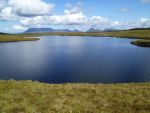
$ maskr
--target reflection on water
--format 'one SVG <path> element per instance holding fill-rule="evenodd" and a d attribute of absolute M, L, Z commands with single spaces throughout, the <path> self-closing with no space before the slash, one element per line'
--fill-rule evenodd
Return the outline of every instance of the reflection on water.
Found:
<path fill-rule="evenodd" d="M 99 82 L 106 83 L 141 82 L 150 81 L 150 48 L 143 48 L 131 45 L 130 43 L 131 39 L 105 38 L 99 37 L 85 37 L 53 36 L 49 37 L 41 37 L 40 41 L 29 42 L 9 43 L 1 43 L 0 46 L 0 79 L 4 79 L 27 80 L 31 80 L 52 83 L 80 82 L 84 82 L 99 83 Z"/>

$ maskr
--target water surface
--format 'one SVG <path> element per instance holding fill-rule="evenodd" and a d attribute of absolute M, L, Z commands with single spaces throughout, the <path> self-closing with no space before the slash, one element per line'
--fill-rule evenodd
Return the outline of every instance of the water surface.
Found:
<path fill-rule="evenodd" d="M 27 42 L 0 43 L 0 79 L 7 80 L 11 79 L 20 80 L 30 80 L 51 83 L 90 83 L 119 83 L 140 82 L 145 82 L 150 81 L 150 48 L 145 48 L 134 46 L 130 44 L 131 39 L 127 39 L 104 37 L 83 37 L 71 36 L 73 37 L 67 36 L 51 36 L 49 37 L 41 37 L 40 41 Z"/>

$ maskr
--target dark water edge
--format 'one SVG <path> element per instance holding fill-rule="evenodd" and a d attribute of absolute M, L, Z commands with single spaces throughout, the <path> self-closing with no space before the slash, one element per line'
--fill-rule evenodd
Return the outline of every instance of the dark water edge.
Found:
<path fill-rule="evenodd" d="M 73 37 L 67 36 L 49 36 L 47 37 L 41 37 L 39 41 L 31 42 L 26 42 L 0 43 L 0 54 L 1 52 L 0 59 L 0 79 L 5 80 L 13 79 L 16 80 L 30 80 L 49 83 L 119 83 L 142 82 L 150 82 L 150 48 L 145 48 L 139 47 L 129 44 L 133 39 L 128 39 L 105 37 L 89 37 L 71 36 Z"/>

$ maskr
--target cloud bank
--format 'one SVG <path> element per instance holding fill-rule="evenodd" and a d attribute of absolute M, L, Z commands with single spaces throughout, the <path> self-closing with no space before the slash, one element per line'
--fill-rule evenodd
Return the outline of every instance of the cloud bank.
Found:
<path fill-rule="evenodd" d="M 24 17 L 30 17 L 44 15 L 49 15 L 54 7 L 54 4 L 47 3 L 43 0 L 0 0 L 0 13 L 1 17 L 5 17 L 5 15 L 3 15 L 3 12 L 8 12 L 13 14 L 9 14 L 11 15 L 14 15 Z M 8 15 L 7 16 L 8 18 Z"/>
<path fill-rule="evenodd" d="M 141 17 L 138 21 L 126 22 L 114 21 L 108 18 L 106 18 L 99 16 L 94 15 L 90 17 L 87 17 L 84 13 L 83 9 L 82 8 L 82 3 L 80 2 L 74 5 L 72 4 L 66 4 L 66 9 L 65 9 L 63 14 L 62 15 L 58 15 L 53 13 L 52 12 L 55 6 L 55 5 L 51 3 L 47 3 L 43 0 L 25 0 L 27 1 L 21 0 L 0 0 L 0 20 L 11 21 L 16 20 L 14 21 L 18 21 L 18 24 L 14 25 L 13 24 L 13 29 L 18 30 L 24 30 L 31 27 L 35 27 L 52 26 L 63 27 L 73 29 L 75 28 L 81 30 L 86 30 L 92 27 L 93 28 L 103 29 L 108 28 L 126 29 L 133 28 L 142 27 L 147 28 L 145 27 L 150 27 L 150 19 L 148 18 Z M 124 12 L 128 12 L 128 8 L 124 8 L 120 11 Z M 150 1 L 150 0 L 142 0 L 143 3 L 146 3 Z"/>

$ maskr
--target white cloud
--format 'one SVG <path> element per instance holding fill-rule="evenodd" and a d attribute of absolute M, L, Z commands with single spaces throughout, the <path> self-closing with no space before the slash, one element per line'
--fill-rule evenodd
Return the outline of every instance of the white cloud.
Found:
<path fill-rule="evenodd" d="M 86 17 L 83 13 L 83 11 L 81 7 L 81 3 L 76 3 L 78 4 L 74 6 L 70 4 L 67 4 L 67 9 L 65 9 L 64 14 L 65 15 L 60 15 L 44 16 L 40 16 L 29 18 L 25 18 L 20 21 L 20 24 L 24 26 L 32 27 L 33 26 L 35 27 L 45 25 L 49 25 L 66 26 L 70 27 L 71 26 L 77 28 L 83 28 L 87 29 L 91 27 L 96 27 L 102 29 L 104 29 L 108 27 L 116 27 L 120 26 L 120 22 L 116 21 L 112 21 L 106 18 L 105 18 L 98 16 Z"/>
<path fill-rule="evenodd" d="M 12 12 L 12 7 L 5 7 L 5 8 L 1 10 L 1 14 L 0 17 L 1 15 L 1 20 L 10 20 L 15 16 Z"/>
<path fill-rule="evenodd" d="M 141 0 L 142 3 L 150 3 L 150 0 Z"/>
<path fill-rule="evenodd" d="M 15 30 L 20 30 L 18 31 L 22 30 L 20 31 L 25 30 L 28 28 L 21 25 L 14 25 L 13 28 Z"/>
<path fill-rule="evenodd" d="M 24 0 L 26 1 L 22 0 L 0 0 L 0 20 L 9 20 L 9 17 L 12 17 L 12 14 L 14 18 L 15 16 L 18 17 L 18 16 L 23 17 L 29 17 L 43 15 L 49 15 L 52 11 L 53 7 L 54 9 L 54 4 L 47 3 L 43 0 Z"/>
<path fill-rule="evenodd" d="M 76 25 L 83 24 L 85 22 L 86 16 L 83 14 L 82 9 L 81 11 L 78 5 L 77 6 L 68 8 L 69 9 L 65 9 L 64 14 L 65 15 L 56 15 L 46 16 L 48 15 L 42 16 L 38 16 L 30 18 L 25 18 L 20 21 L 21 24 L 25 26 L 30 26 L 30 25 L 34 26 L 38 26 L 47 24 L 52 25 Z"/>
<path fill-rule="evenodd" d="M 140 18 L 139 20 L 130 22 L 122 22 L 120 27 L 121 29 L 125 29 L 138 28 L 146 28 L 150 27 L 150 18 Z"/>
<path fill-rule="evenodd" d="M 102 18 L 104 17 L 98 16 L 86 17 L 83 13 L 83 11 L 81 7 L 81 3 L 77 3 L 76 5 L 68 4 L 66 5 L 66 9 L 64 11 L 64 15 L 55 15 L 47 16 L 49 15 L 42 16 L 38 16 L 30 18 L 27 18 L 27 17 L 20 20 L 20 24 L 23 26 L 30 27 L 35 27 L 48 25 L 51 26 L 65 26 L 67 28 L 77 28 L 81 30 L 86 30 L 92 27 L 100 29 L 111 28 L 118 28 L 118 29 L 122 28 L 126 28 L 126 25 L 129 23 L 122 23 L 118 21 L 113 21 L 107 18 Z"/>
<path fill-rule="evenodd" d="M 85 28 L 86 30 L 90 28 L 91 27 L 93 27 L 103 29 L 110 27 L 116 27 L 120 26 L 120 22 L 118 21 L 112 21 L 106 18 L 105 18 L 98 16 L 93 16 L 89 18 L 82 14 L 84 13 L 81 12 L 77 14 L 70 14 L 70 13 L 66 11 L 64 14 L 65 15 L 61 15 L 45 16 L 39 16 L 31 18 L 25 18 L 20 21 L 21 25 L 31 27 L 35 27 L 44 25 L 48 25 L 65 26 L 72 27 L 82 29 L 80 28 Z"/>
<path fill-rule="evenodd" d="M 20 16 L 28 16 L 26 17 L 30 16 L 34 16 L 43 15 L 50 14 L 50 13 L 52 10 L 54 6 L 53 4 L 49 4 L 45 2 L 42 0 L 24 0 L 26 1 L 22 0 L 9 0 L 8 4 L 12 7 L 14 13 L 18 14 Z"/>
<path fill-rule="evenodd" d="M 110 28 L 116 28 L 120 26 L 121 25 L 119 21 L 113 21 L 107 18 L 105 18 L 98 16 L 93 16 L 87 20 L 87 23 L 89 26 L 90 27 L 101 29 Z"/>
<path fill-rule="evenodd" d="M 150 27 L 150 19 L 146 18 L 141 18 L 140 21 L 140 27 L 144 27 L 145 28 Z"/>
<path fill-rule="evenodd" d="M 43 25 L 47 23 L 47 16 L 38 16 L 30 18 L 25 18 L 21 20 L 20 19 L 20 24 L 24 26 L 28 26 L 28 27 L 32 26 L 36 26 Z"/>

